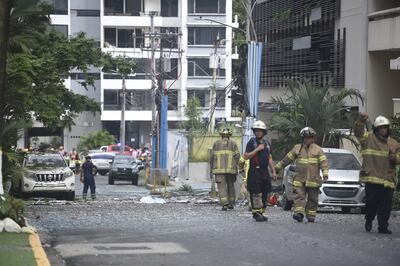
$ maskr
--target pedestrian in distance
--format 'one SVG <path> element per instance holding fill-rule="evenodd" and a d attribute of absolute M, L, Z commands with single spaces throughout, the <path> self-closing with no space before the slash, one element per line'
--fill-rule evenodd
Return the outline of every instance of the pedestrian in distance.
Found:
<path fill-rule="evenodd" d="M 85 161 L 82 165 L 80 173 L 80 181 L 84 184 L 82 197 L 85 201 L 87 198 L 87 194 L 89 187 L 90 189 L 92 201 L 96 199 L 95 189 L 96 189 L 94 174 L 95 169 L 90 156 L 85 156 Z"/>
<path fill-rule="evenodd" d="M 211 152 L 210 165 L 216 181 L 218 187 L 218 191 L 223 212 L 229 209 L 234 209 L 236 198 L 234 184 L 236 180 L 238 172 L 238 165 L 240 157 L 239 150 L 236 143 L 231 139 L 232 133 L 228 128 L 225 128 L 220 131 L 221 139 L 217 140 L 214 144 Z"/>
<path fill-rule="evenodd" d="M 268 221 L 268 218 L 264 214 L 266 210 L 268 194 L 271 192 L 272 185 L 270 171 L 274 180 L 277 178 L 273 160 L 271 154 L 271 148 L 269 142 L 264 139 L 267 133 L 267 128 L 264 122 L 258 120 L 252 125 L 252 129 L 255 136 L 248 141 L 245 152 L 243 156 L 244 160 L 250 160 L 247 176 L 247 186 L 250 196 L 251 208 L 254 219 L 258 222 Z"/>
<path fill-rule="evenodd" d="M 361 152 L 363 159 L 362 168 L 360 172 L 360 182 L 365 183 L 366 203 L 365 230 L 368 232 L 372 231 L 373 221 L 377 215 L 378 221 L 378 232 L 382 234 L 392 234 L 391 230 L 388 229 L 392 203 L 393 194 L 398 182 L 396 175 L 396 166 L 400 165 L 400 144 L 390 136 L 390 120 L 383 116 L 378 116 L 373 123 L 373 131 L 369 132 L 365 130 L 366 121 L 368 120 L 368 114 L 361 113 L 356 122 L 354 128 L 354 133 L 361 145 Z"/>
<path fill-rule="evenodd" d="M 281 170 L 290 164 L 294 162 L 296 166 L 296 173 L 293 179 L 293 191 L 295 196 L 294 203 L 294 210 L 293 219 L 299 222 L 303 221 L 305 214 L 308 221 L 312 223 L 315 221 L 318 205 L 319 189 L 323 181 L 328 181 L 328 161 L 326 156 L 320 147 L 315 143 L 316 131 L 310 127 L 306 127 L 301 130 L 300 135 L 303 139 L 303 143 L 295 145 L 291 151 L 276 166 L 277 171 Z M 322 170 L 323 177 L 321 180 L 320 171 Z"/>

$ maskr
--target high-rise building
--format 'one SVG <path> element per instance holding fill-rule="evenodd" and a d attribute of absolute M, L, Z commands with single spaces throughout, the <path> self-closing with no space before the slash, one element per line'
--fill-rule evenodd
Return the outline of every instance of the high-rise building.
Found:
<path fill-rule="evenodd" d="M 400 2 L 395 0 L 300 0 L 296 1 L 284 0 L 259 0 L 253 14 L 253 18 L 258 39 L 264 42 L 263 60 L 261 78 L 260 103 L 261 113 L 266 117 L 275 109 L 271 104 L 271 97 L 282 95 L 288 79 L 294 78 L 301 79 L 308 79 L 318 86 L 332 84 L 333 91 L 348 88 L 358 89 L 365 98 L 365 104 L 348 100 L 347 107 L 369 112 L 372 118 L 380 114 L 391 116 L 394 108 L 393 101 L 400 97 L 400 72 L 390 68 L 391 59 L 393 69 L 395 64 L 395 59 L 400 57 Z"/>
<path fill-rule="evenodd" d="M 237 23 L 232 23 L 232 0 L 43 0 L 54 5 L 54 11 L 51 17 L 52 27 L 69 36 L 73 36 L 80 32 L 85 32 L 87 37 L 96 39 L 103 51 L 115 56 L 120 55 L 133 58 L 137 64 L 136 74 L 129 76 L 126 82 L 127 91 L 126 102 L 126 144 L 135 147 L 150 145 L 151 122 L 152 118 L 151 107 L 151 93 L 152 79 L 150 42 L 151 20 L 150 13 L 154 14 L 154 28 L 159 37 L 156 41 L 156 51 L 155 56 L 158 64 L 161 48 L 164 60 L 163 71 L 166 77 L 165 86 L 168 90 L 169 101 L 168 110 L 169 129 L 179 128 L 179 122 L 185 120 L 184 109 L 188 99 L 196 96 L 200 101 L 205 123 L 214 109 L 216 120 L 233 120 L 231 112 L 230 86 L 232 79 L 231 61 L 233 56 L 232 43 L 232 27 L 238 27 Z M 64 146 L 69 150 L 76 146 L 82 136 L 88 133 L 104 129 L 109 131 L 119 139 L 121 111 L 121 93 L 122 77 L 115 73 L 103 73 L 98 69 L 92 68 L 90 72 L 96 80 L 94 89 L 85 90 L 79 83 L 84 77 L 78 70 L 71 71 L 69 79 L 65 81 L 67 87 L 76 93 L 84 94 L 98 101 L 101 106 L 101 114 L 83 113 L 77 118 L 71 130 L 64 129 L 63 140 Z M 213 85 L 212 76 L 213 72 L 209 65 L 210 57 L 216 51 L 219 57 L 216 81 L 216 106 L 210 108 L 210 90 Z M 25 145 L 29 144 L 30 135 L 25 137 Z"/>

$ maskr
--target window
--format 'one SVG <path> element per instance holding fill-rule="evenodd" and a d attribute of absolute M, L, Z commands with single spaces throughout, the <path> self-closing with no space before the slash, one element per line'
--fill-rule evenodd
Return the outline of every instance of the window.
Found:
<path fill-rule="evenodd" d="M 130 75 L 125 78 L 128 79 L 150 79 L 150 77 L 146 75 L 148 74 L 146 73 L 150 73 L 150 63 L 149 59 L 143 59 L 134 59 L 136 66 L 135 75 Z M 122 79 L 121 75 L 120 75 L 116 73 L 104 73 L 104 79 Z M 116 71 L 116 67 L 114 65 L 114 71 Z"/>
<path fill-rule="evenodd" d="M 178 110 L 178 90 L 169 90 L 168 93 L 168 110 L 172 110 L 174 111 Z"/>
<path fill-rule="evenodd" d="M 151 100 L 152 98 L 149 90 L 128 90 L 126 96 L 126 110 L 141 111 L 145 110 L 150 111 L 151 109 Z M 121 90 L 116 90 L 104 89 L 104 110 L 121 110 L 121 101 L 120 96 Z"/>
<path fill-rule="evenodd" d="M 161 16 L 166 17 L 177 17 L 178 15 L 178 0 L 161 0 Z"/>
<path fill-rule="evenodd" d="M 174 49 L 178 48 L 178 37 L 179 36 L 175 35 L 179 33 L 178 28 L 172 27 L 161 27 L 160 29 L 160 33 L 164 34 L 164 35 L 161 41 L 161 46 L 164 48 L 171 48 L 169 49 L 176 48 Z"/>
<path fill-rule="evenodd" d="M 209 68 L 209 59 L 207 58 L 190 58 L 192 59 L 188 59 L 188 75 L 189 77 L 202 76 L 212 76 L 213 70 Z M 225 76 L 225 70 L 223 69 L 217 69 L 217 76 Z"/>
<path fill-rule="evenodd" d="M 216 107 L 219 108 L 217 107 L 221 108 L 225 107 L 225 90 L 217 90 L 216 93 Z"/>
<path fill-rule="evenodd" d="M 50 31 L 52 31 L 53 30 L 62 34 L 66 37 L 68 36 L 68 26 L 66 25 L 50 25 L 48 26 Z"/>
<path fill-rule="evenodd" d="M 188 44 L 191 45 L 214 45 L 217 39 L 221 40 L 226 38 L 225 37 L 225 28 L 221 27 L 192 27 L 188 28 Z"/>
<path fill-rule="evenodd" d="M 104 46 L 107 47 L 112 46 L 120 48 L 139 48 L 143 46 L 143 42 L 144 38 L 142 29 L 132 28 L 134 29 L 123 29 L 109 28 L 105 28 L 104 31 L 104 39 L 105 41 Z"/>
<path fill-rule="evenodd" d="M 206 108 L 210 106 L 210 95 L 209 90 L 188 90 L 188 99 L 193 98 L 197 98 L 200 102 L 200 107 Z"/>
<path fill-rule="evenodd" d="M 144 10 L 144 0 L 104 0 L 104 9 L 105 15 L 119 16 L 124 15 L 135 16 L 139 16 L 142 11 Z"/>
<path fill-rule="evenodd" d="M 100 73 L 85 73 L 87 74 L 81 73 L 76 73 L 72 72 L 74 73 L 70 73 L 70 76 L 72 80 L 85 80 L 85 75 L 90 78 L 92 78 L 96 80 L 100 80 Z"/>
<path fill-rule="evenodd" d="M 223 14 L 226 12 L 225 3 L 226 0 L 189 0 L 188 5 L 188 13 L 212 13 L 219 14 L 217 13 Z"/>
<path fill-rule="evenodd" d="M 44 1 L 53 6 L 53 11 L 52 9 L 51 14 L 62 15 L 67 15 L 68 13 L 68 0 L 46 0 Z"/>
<path fill-rule="evenodd" d="M 80 9 L 75 9 L 70 11 L 72 12 L 76 12 L 76 16 L 81 17 L 100 17 L 100 10 L 96 10 Z"/>

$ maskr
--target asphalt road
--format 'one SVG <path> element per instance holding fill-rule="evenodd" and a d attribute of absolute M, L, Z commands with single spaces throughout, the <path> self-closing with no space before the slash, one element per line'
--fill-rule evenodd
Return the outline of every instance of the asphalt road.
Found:
<path fill-rule="evenodd" d="M 27 207 L 27 216 L 32 225 L 37 227 L 43 240 L 52 265 L 152 265 L 331 265 L 400 265 L 400 216 L 390 218 L 391 228 L 395 233 L 390 236 L 376 234 L 376 224 L 372 233 L 366 233 L 363 228 L 364 217 L 358 214 L 318 213 L 316 224 L 298 223 L 291 219 L 291 212 L 284 212 L 279 208 L 269 207 L 268 212 L 269 221 L 265 223 L 255 223 L 246 207 L 239 207 L 232 211 L 222 212 L 217 205 L 189 203 L 145 204 L 138 201 L 145 194 L 144 189 L 128 184 L 112 187 L 101 181 L 104 177 L 98 177 L 98 200 L 84 202 L 79 200 L 71 204 L 60 202 L 42 205 L 31 205 Z"/>

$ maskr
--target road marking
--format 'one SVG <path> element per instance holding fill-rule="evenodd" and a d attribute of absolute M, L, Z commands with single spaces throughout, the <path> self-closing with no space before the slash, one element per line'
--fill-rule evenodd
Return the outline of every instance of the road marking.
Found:
<path fill-rule="evenodd" d="M 76 244 L 61 244 L 56 246 L 55 249 L 60 253 L 63 258 L 67 258 L 84 255 L 125 255 L 148 254 L 171 254 L 186 253 L 190 252 L 179 244 L 170 242 L 157 242 L 153 243 L 145 242 L 141 242 L 139 243 L 98 243 Z"/>
<path fill-rule="evenodd" d="M 33 253 L 36 260 L 37 265 L 40 266 L 50 266 L 50 264 L 47 256 L 41 244 L 40 238 L 39 237 L 37 233 L 29 235 L 29 241 L 32 248 Z"/>

